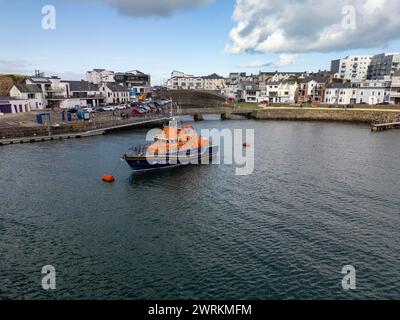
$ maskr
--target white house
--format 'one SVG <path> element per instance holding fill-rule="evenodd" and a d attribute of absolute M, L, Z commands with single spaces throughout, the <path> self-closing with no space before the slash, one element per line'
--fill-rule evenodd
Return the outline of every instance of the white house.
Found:
<path fill-rule="evenodd" d="M 391 83 L 391 81 L 379 80 L 367 80 L 356 84 L 358 87 L 356 103 L 373 105 L 385 103 L 389 102 Z"/>
<path fill-rule="evenodd" d="M 277 81 L 267 81 L 259 84 L 260 92 L 258 99 L 258 102 L 268 101 L 270 103 L 295 103 L 298 87 L 297 80 L 289 80 Z"/>
<path fill-rule="evenodd" d="M 356 103 L 358 88 L 351 85 L 353 84 L 349 82 L 343 83 L 339 82 L 335 82 L 328 84 L 325 90 L 325 98 L 324 103 L 332 105 L 348 105 Z"/>
<path fill-rule="evenodd" d="M 115 104 L 126 103 L 130 101 L 130 89 L 127 87 L 120 84 L 109 82 L 111 83 L 106 83 L 102 85 L 101 84 L 100 90 L 102 94 L 105 98 L 105 102 L 108 104 Z"/>
<path fill-rule="evenodd" d="M 12 114 L 32 111 L 31 109 L 30 100 L 28 99 L 24 99 L 8 97 L 0 97 L 0 115 L 5 114 Z"/>
<path fill-rule="evenodd" d="M 374 80 L 367 80 L 360 82 L 336 83 L 332 83 L 328 85 L 325 91 L 325 96 L 324 103 L 331 104 L 347 105 L 352 104 L 364 104 L 375 105 L 389 102 L 391 83 L 390 81 Z"/>
<path fill-rule="evenodd" d="M 27 112 L 35 110 L 41 110 L 45 108 L 45 102 L 44 95 L 42 89 L 39 85 L 33 84 L 16 84 L 11 88 L 10 93 L 11 100 L 14 100 L 13 107 L 15 112 Z"/>

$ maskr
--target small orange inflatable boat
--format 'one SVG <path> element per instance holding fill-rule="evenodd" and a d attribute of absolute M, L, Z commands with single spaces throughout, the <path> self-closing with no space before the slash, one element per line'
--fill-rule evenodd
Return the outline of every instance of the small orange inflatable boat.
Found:
<path fill-rule="evenodd" d="M 104 182 L 111 183 L 115 182 L 115 177 L 112 175 L 104 175 L 102 178 L 102 179 Z"/>

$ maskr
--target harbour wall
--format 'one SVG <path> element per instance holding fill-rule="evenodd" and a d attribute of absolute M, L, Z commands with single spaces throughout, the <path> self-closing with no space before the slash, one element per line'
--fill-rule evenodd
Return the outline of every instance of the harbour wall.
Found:
<path fill-rule="evenodd" d="M 252 113 L 253 118 L 261 120 L 280 120 L 303 121 L 334 121 L 343 122 L 366 123 L 371 123 L 378 120 L 380 121 L 391 122 L 395 121 L 400 115 L 400 111 L 386 110 L 373 110 L 351 109 L 323 109 L 307 108 L 303 109 L 299 108 L 266 108 L 268 109 L 258 110 Z"/>

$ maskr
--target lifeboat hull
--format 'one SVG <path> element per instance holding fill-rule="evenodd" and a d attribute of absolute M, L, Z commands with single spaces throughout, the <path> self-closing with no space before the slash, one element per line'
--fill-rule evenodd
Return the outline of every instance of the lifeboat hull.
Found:
<path fill-rule="evenodd" d="M 187 165 L 191 164 L 189 160 L 193 160 L 196 158 L 188 158 L 181 161 L 175 157 L 169 161 L 167 156 L 162 159 L 158 159 L 156 158 L 152 159 L 148 159 L 144 156 L 133 156 L 125 155 L 124 159 L 134 172 L 140 172 L 160 169 L 164 169 Z M 199 163 L 201 163 L 201 160 L 209 158 L 210 159 L 214 158 L 217 154 L 219 149 L 217 146 L 211 146 L 207 148 L 206 147 L 205 151 L 198 156 Z"/>

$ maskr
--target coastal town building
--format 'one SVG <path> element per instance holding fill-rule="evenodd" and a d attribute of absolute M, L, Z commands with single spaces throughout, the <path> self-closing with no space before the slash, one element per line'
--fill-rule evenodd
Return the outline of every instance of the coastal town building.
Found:
<path fill-rule="evenodd" d="M 299 86 L 296 79 L 290 79 L 280 80 L 276 77 L 272 77 L 271 79 L 259 84 L 260 92 L 258 99 L 258 102 L 279 103 L 285 103 L 292 104 L 296 102 L 298 91 Z"/>
<path fill-rule="evenodd" d="M 392 82 L 391 85 L 389 102 L 392 104 L 400 104 L 400 71 L 397 71 L 392 78 Z"/>
<path fill-rule="evenodd" d="M 384 53 L 382 54 L 374 55 L 369 66 L 367 75 L 367 79 L 372 80 L 380 79 L 387 80 L 391 78 L 400 68 L 400 53 Z"/>
<path fill-rule="evenodd" d="M 298 97 L 298 103 L 320 103 L 324 102 L 325 94 L 325 90 L 327 85 L 329 81 L 329 78 L 317 76 L 313 76 L 303 80 L 300 84 L 299 92 Z"/>
<path fill-rule="evenodd" d="M 96 107 L 103 103 L 104 103 L 104 98 L 100 91 L 99 86 L 90 82 L 81 80 L 83 81 L 61 81 L 61 83 L 66 84 L 67 92 L 69 92 L 66 98 L 76 99 L 74 100 L 79 99 L 79 106 L 85 106 Z"/>
<path fill-rule="evenodd" d="M 234 99 L 236 100 L 240 99 L 239 94 L 239 84 L 244 81 L 245 78 L 246 80 L 246 73 L 230 73 L 228 78 L 225 79 L 225 87 L 221 90 L 221 94 L 225 96 L 230 99 Z"/>
<path fill-rule="evenodd" d="M 105 99 L 105 103 L 108 104 L 115 104 L 128 103 L 130 100 L 130 89 L 127 87 L 121 84 L 115 83 L 105 83 L 100 86 L 100 91 Z"/>
<path fill-rule="evenodd" d="M 114 71 L 110 71 L 103 69 L 94 69 L 91 71 L 87 71 L 86 74 L 86 80 L 91 83 L 99 85 L 100 84 L 106 82 L 113 82 L 115 81 L 114 76 L 115 76 L 115 72 Z"/>
<path fill-rule="evenodd" d="M 346 80 L 362 80 L 366 79 L 369 67 L 371 63 L 372 57 L 371 55 L 355 55 L 351 56 L 341 59 L 331 61 L 331 73 L 335 74 L 335 78 L 338 78 Z"/>
<path fill-rule="evenodd" d="M 151 76 L 140 71 L 136 70 L 132 70 L 124 73 L 115 73 L 114 79 L 116 83 L 128 88 L 131 91 L 132 95 L 136 95 L 144 93 L 147 93 L 151 91 Z"/>
<path fill-rule="evenodd" d="M 239 90 L 238 88 L 237 96 L 238 100 L 239 100 L 252 103 L 258 102 L 260 93 L 260 91 L 257 85 L 251 82 L 241 82 L 239 85 Z"/>
<path fill-rule="evenodd" d="M 0 115 L 7 114 L 13 114 L 17 113 L 30 112 L 36 110 L 41 110 L 39 109 L 31 109 L 32 103 L 31 99 L 24 99 L 8 97 L 0 97 Z"/>
<path fill-rule="evenodd" d="M 178 71 L 173 71 L 171 74 L 171 78 L 167 80 L 166 84 L 165 84 L 168 89 L 173 90 L 203 90 L 204 86 L 204 79 L 201 77 L 195 77 L 194 75 L 186 74 L 182 72 Z"/>
<path fill-rule="evenodd" d="M 42 89 L 39 85 L 33 84 L 15 84 L 10 91 L 10 103 L 12 100 L 12 109 L 13 107 L 12 113 L 24 112 L 28 112 L 36 110 L 41 110 L 45 108 L 45 102 L 44 95 Z"/>
<path fill-rule="evenodd" d="M 391 81 L 379 80 L 365 80 L 358 82 L 332 83 L 328 85 L 325 91 L 325 98 L 324 103 L 329 104 L 347 105 L 362 104 L 376 105 L 378 104 L 389 103 L 391 90 Z"/>
<path fill-rule="evenodd" d="M 344 82 L 333 82 L 328 84 L 325 92 L 325 103 L 332 105 L 346 105 L 355 104 L 357 97 L 357 88 L 352 86 L 352 83 L 348 82 L 342 83 Z"/>
<path fill-rule="evenodd" d="M 368 80 L 358 83 L 353 83 L 353 87 L 354 86 L 358 87 L 356 101 L 351 101 L 359 104 L 366 104 L 373 105 L 385 103 L 389 103 L 390 91 L 391 85 L 391 81 L 385 80 Z"/>
<path fill-rule="evenodd" d="M 204 76 L 203 79 L 203 90 L 212 91 L 217 91 L 221 92 L 225 87 L 225 79 L 221 76 L 220 76 L 215 73 L 212 74 L 207 76 Z"/>

